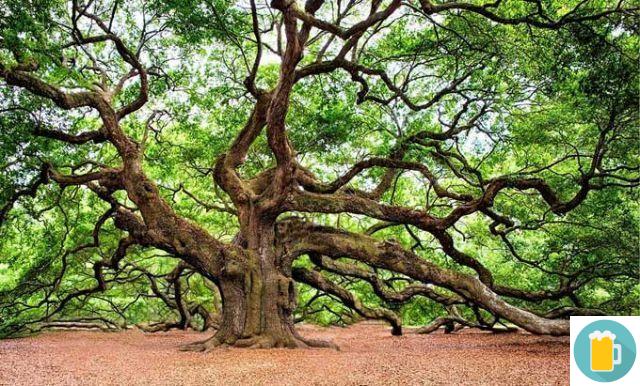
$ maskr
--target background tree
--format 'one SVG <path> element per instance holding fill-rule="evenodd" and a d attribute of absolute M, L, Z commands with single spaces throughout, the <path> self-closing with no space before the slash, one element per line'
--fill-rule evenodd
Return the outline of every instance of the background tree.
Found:
<path fill-rule="evenodd" d="M 201 350 L 221 345 L 261 347 L 328 346 L 297 335 L 293 322 L 330 314 L 345 323 L 343 304 L 361 317 L 386 320 L 399 335 L 403 318 L 417 323 L 441 314 L 424 332 L 461 325 L 499 331 L 517 326 L 537 334 L 568 334 L 568 314 L 601 312 L 638 313 L 637 229 L 638 141 L 637 3 L 629 1 L 496 1 L 492 2 L 308 1 L 275 0 L 268 4 L 218 1 L 35 1 L 26 7 L 23 1 L 3 0 L 0 5 L 1 148 L 3 203 L 0 211 L 4 283 L 0 293 L 2 334 L 10 335 L 63 323 L 99 321 L 103 327 L 150 320 L 149 329 L 216 327 L 215 337 L 187 348 Z"/>

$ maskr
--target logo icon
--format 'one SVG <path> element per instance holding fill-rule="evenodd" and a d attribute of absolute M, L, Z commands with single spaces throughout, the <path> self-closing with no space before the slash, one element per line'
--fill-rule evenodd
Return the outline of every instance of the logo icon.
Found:
<path fill-rule="evenodd" d="M 625 376 L 632 369 L 636 355 L 636 343 L 630 331 L 620 323 L 612 320 L 602 319 L 590 323 L 580 330 L 573 345 L 573 354 L 575 362 L 582 373 L 593 381 L 600 382 L 613 382 Z"/>

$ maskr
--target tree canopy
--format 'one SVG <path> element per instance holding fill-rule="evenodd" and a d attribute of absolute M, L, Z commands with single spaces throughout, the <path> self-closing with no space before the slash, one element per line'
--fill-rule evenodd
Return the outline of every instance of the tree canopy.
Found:
<path fill-rule="evenodd" d="M 639 314 L 638 213 L 639 156 L 638 151 L 638 1 L 474 0 L 461 1 L 339 0 L 274 0 L 270 2 L 214 0 L 0 0 L 0 336 L 14 336 L 56 326 L 92 323 L 111 330 L 135 324 L 152 331 L 173 328 L 216 328 L 214 338 L 189 348 L 201 350 L 221 345 L 264 347 L 328 345 L 303 339 L 295 331 L 295 322 L 347 323 L 364 318 L 385 320 L 398 335 L 403 324 L 427 326 L 422 331 L 465 326 L 497 331 L 519 327 L 537 334 L 567 335 L 569 314 Z"/>

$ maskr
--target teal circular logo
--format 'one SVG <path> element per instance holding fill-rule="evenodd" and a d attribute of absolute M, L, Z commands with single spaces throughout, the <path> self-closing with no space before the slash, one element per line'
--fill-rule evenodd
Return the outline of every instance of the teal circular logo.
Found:
<path fill-rule="evenodd" d="M 622 324 L 609 320 L 599 320 L 589 324 L 581 330 L 575 341 L 573 354 L 577 365 L 584 375 L 597 382 L 611 382 L 622 378 L 632 368 L 636 355 L 636 345 L 632 335 Z"/>

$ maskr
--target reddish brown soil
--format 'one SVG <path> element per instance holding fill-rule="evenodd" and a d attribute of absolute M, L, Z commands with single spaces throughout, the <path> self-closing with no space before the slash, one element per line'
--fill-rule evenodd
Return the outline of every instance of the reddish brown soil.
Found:
<path fill-rule="evenodd" d="M 569 354 L 568 339 L 516 334 L 496 335 L 470 331 L 453 335 L 442 334 L 418 335 L 408 331 L 401 337 L 391 337 L 388 327 L 372 324 L 361 324 L 348 328 L 321 328 L 305 326 L 300 329 L 304 336 L 332 340 L 341 346 L 341 351 L 326 349 L 293 350 L 287 349 L 258 350 L 240 349 L 220 349 L 207 353 L 178 352 L 180 344 L 201 340 L 207 336 L 193 332 L 176 332 L 147 334 L 134 330 L 117 333 L 87 332 L 52 332 L 29 338 L 0 341 L 0 385 L 45 385 L 60 384 L 107 385 L 330 385 L 440 385 L 464 384 L 519 385 L 568 384 Z"/>

